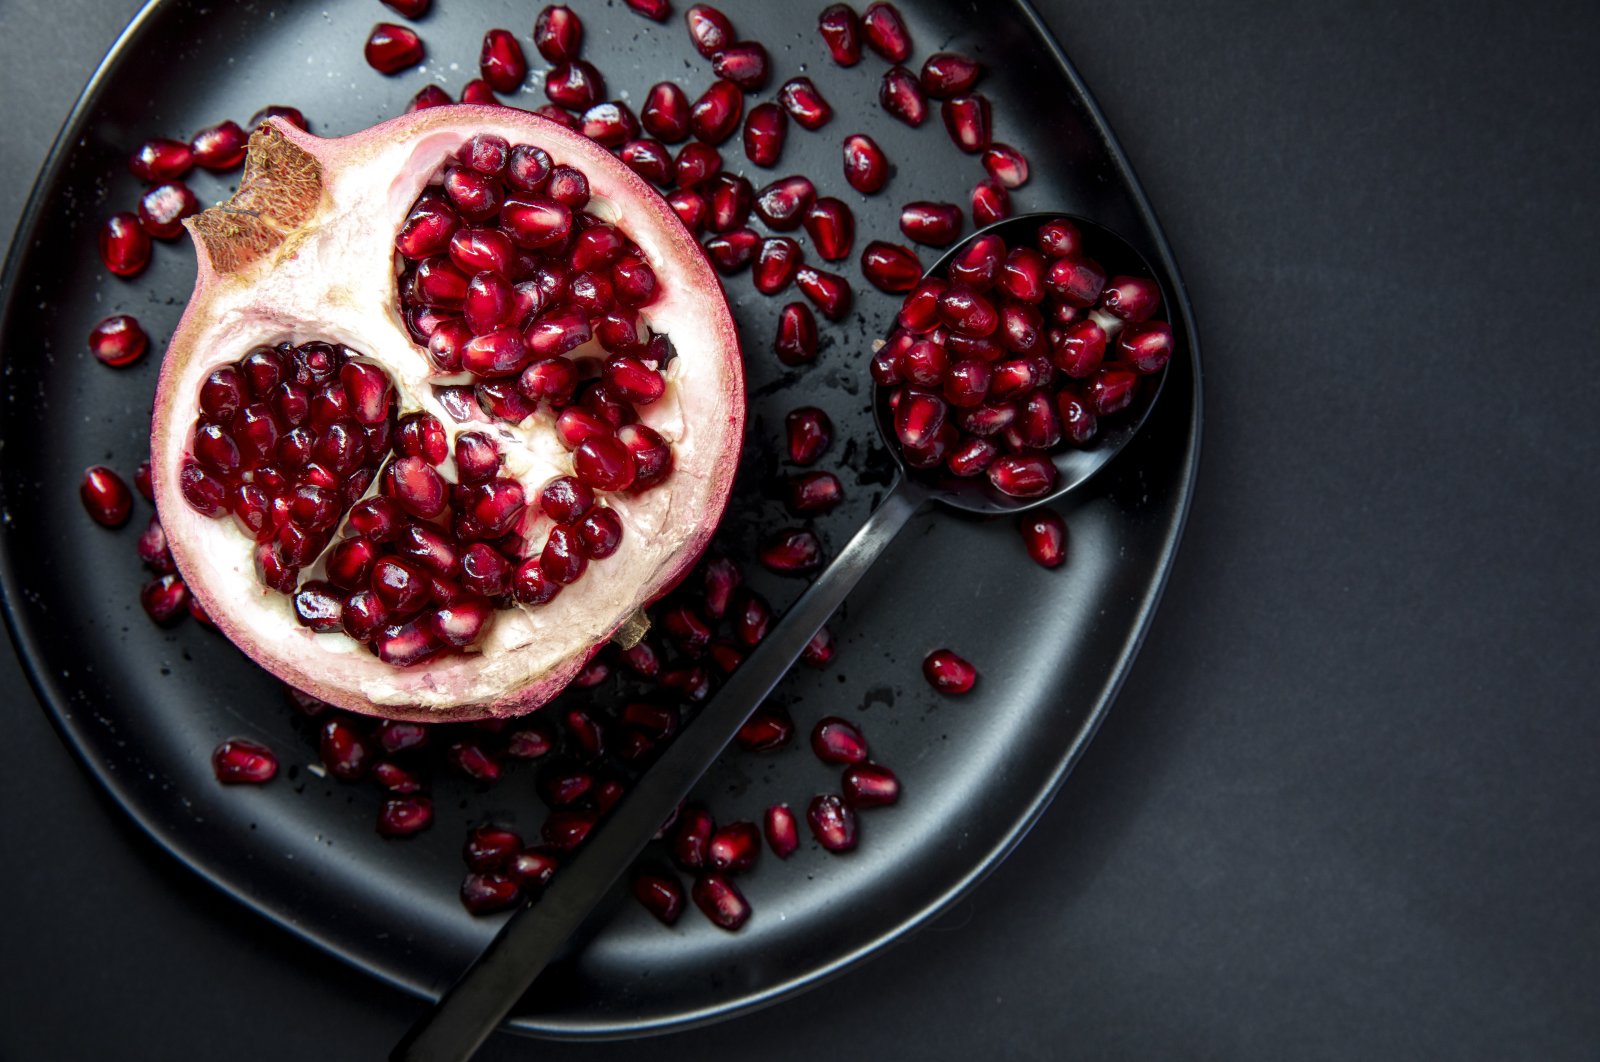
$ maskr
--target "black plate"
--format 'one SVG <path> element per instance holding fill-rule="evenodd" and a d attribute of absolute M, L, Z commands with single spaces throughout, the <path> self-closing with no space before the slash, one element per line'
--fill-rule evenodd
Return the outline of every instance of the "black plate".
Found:
<path fill-rule="evenodd" d="M 442 780 L 435 828 L 411 842 L 385 842 L 374 833 L 374 792 L 316 778 L 305 726 L 286 709 L 277 682 L 196 623 L 158 631 L 140 612 L 133 542 L 149 510 L 141 502 L 128 528 L 108 533 L 85 518 L 75 492 L 83 467 L 105 462 L 128 474 L 143 457 L 157 358 L 114 372 L 88 356 L 83 339 L 94 320 L 121 309 L 137 313 L 159 347 L 175 324 L 193 279 L 189 249 L 161 245 L 147 274 L 130 283 L 105 274 L 93 248 L 99 219 L 137 200 L 121 160 L 144 136 L 182 134 L 274 101 L 302 107 L 322 135 L 345 134 L 393 114 L 430 77 L 453 91 L 474 72 L 481 32 L 496 24 L 526 35 L 533 7 L 523 3 L 444 4 L 420 25 L 431 55 L 426 71 L 382 79 L 359 59 L 377 4 L 305 4 L 278 10 L 162 0 L 141 13 L 98 72 L 63 132 L 35 191 L 7 263 L 3 330 L 6 412 L 0 461 L 5 513 L 0 564 L 10 627 L 41 700 L 88 770 L 157 843 L 238 900 L 373 975 L 417 994 L 434 995 L 464 967 L 499 924 L 467 915 L 456 899 L 463 830 L 491 818 L 536 834 L 542 810 L 523 770 L 486 792 Z M 1033 823 L 1085 747 L 1130 666 L 1161 590 L 1191 499 L 1200 427 L 1197 344 L 1182 285 L 1150 208 L 1081 81 L 1027 4 L 916 3 L 902 3 L 921 57 L 945 46 L 977 55 L 989 68 L 981 89 L 995 102 L 997 136 L 1029 154 L 1034 179 L 1013 196 L 1017 211 L 1059 208 L 1094 218 L 1127 236 L 1164 274 L 1181 351 L 1143 436 L 1064 510 L 1072 530 L 1071 563 L 1049 574 L 1026 559 L 1011 521 L 976 522 L 933 513 L 905 533 L 836 618 L 840 657 L 830 672 L 797 672 L 780 690 L 803 734 L 824 713 L 856 718 L 906 786 L 901 805 L 865 815 L 861 851 L 834 858 L 808 842 L 786 864 L 769 857 L 743 882 L 756 916 L 733 937 L 691 913 L 672 931 L 625 903 L 581 954 L 550 969 L 516 1013 L 518 1030 L 562 1037 L 628 1036 L 724 1017 L 819 982 L 923 923 L 989 872 Z M 784 371 L 769 352 L 778 306 L 737 277 L 727 285 L 744 335 L 751 395 L 750 439 L 722 538 L 735 555 L 750 558 L 760 529 L 788 522 L 773 492 L 784 412 L 807 402 L 827 409 L 841 436 L 821 465 L 841 472 L 850 501 L 817 525 L 826 542 L 840 544 L 870 511 L 888 470 L 871 423 L 864 360 L 896 302 L 865 285 L 851 261 L 858 311 L 842 326 L 826 328 L 820 361 L 800 371 Z M 778 171 L 812 173 L 857 211 L 859 233 L 895 235 L 898 205 L 917 198 L 964 202 L 982 169 L 950 145 L 937 120 L 912 133 L 875 105 L 881 60 L 834 68 L 814 31 L 817 3 L 776 5 L 725 2 L 740 31 L 769 45 L 779 78 L 811 74 L 838 113 L 820 134 L 793 129 Z M 636 103 L 654 80 L 674 76 L 695 92 L 711 78 L 677 21 L 658 27 L 615 3 L 574 2 L 588 28 L 584 52 Z M 775 799 L 797 806 L 838 784 L 836 773 L 794 748 L 770 757 L 730 753 L 700 787 L 721 818 L 755 817 Z M 263 789 L 219 787 L 210 776 L 208 751 L 233 734 L 263 738 L 283 754 L 287 775 Z M 841 178 L 839 140 L 858 129 L 874 135 L 898 166 L 888 190 L 867 200 Z M 944 644 L 974 660 L 984 676 L 972 695 L 944 700 L 921 680 L 920 658 Z M 781 607 L 799 587 L 754 569 L 750 581 Z M 226 180 L 196 179 L 202 200 L 226 196 Z"/>

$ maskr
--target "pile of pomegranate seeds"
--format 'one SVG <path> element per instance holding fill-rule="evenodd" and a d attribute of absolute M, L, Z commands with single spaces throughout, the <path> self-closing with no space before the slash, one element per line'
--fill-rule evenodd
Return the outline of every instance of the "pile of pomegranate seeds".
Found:
<path fill-rule="evenodd" d="M 995 488 L 1015 497 L 1038 497 L 1053 489 L 1056 472 L 1049 453 L 1094 442 L 1100 418 L 1113 416 L 1131 404 L 1142 379 L 1160 374 L 1171 357 L 1174 336 L 1167 322 L 1152 319 L 1160 304 L 1159 288 L 1149 277 L 1107 276 L 1073 223 L 1059 218 L 1040 225 L 1033 246 L 1008 247 L 999 235 L 989 234 L 973 242 L 950 263 L 947 277 L 929 277 L 912 286 L 900 309 L 897 328 L 872 362 L 875 381 L 889 388 L 895 431 L 908 464 L 916 469 L 968 478 L 986 474 Z"/>

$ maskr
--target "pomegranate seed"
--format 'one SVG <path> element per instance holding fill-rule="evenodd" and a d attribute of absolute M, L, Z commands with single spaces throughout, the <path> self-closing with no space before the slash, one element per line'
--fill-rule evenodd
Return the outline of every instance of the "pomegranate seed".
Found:
<path fill-rule="evenodd" d="M 341 780 L 356 780 L 364 776 L 368 769 L 371 753 L 365 741 L 351 724 L 338 718 L 325 723 L 320 733 L 319 746 L 320 759 L 329 772 Z"/>
<path fill-rule="evenodd" d="M 384 4 L 402 17 L 414 20 L 423 17 L 431 7 L 431 0 L 381 0 Z"/>
<path fill-rule="evenodd" d="M 986 362 L 974 359 L 964 359 L 950 366 L 945 379 L 943 393 L 946 400 L 953 407 L 965 409 L 981 405 L 989 393 L 992 379 L 992 371 Z"/>
<path fill-rule="evenodd" d="M 460 888 L 460 899 L 466 909 L 474 915 L 484 915 L 509 909 L 517 905 L 522 898 L 517 881 L 499 874 L 484 874 L 472 873 L 464 879 Z"/>
<path fill-rule="evenodd" d="M 580 18 L 568 8 L 561 5 L 545 6 L 536 18 L 533 31 L 534 43 L 541 56 L 554 65 L 577 58 L 582 44 L 583 28 Z"/>
<path fill-rule="evenodd" d="M 1046 265 L 1044 257 L 1032 248 L 1020 247 L 1012 250 L 1005 259 L 1000 269 L 997 283 L 1011 298 L 1027 304 L 1038 304 L 1045 296 L 1044 278 Z"/>
<path fill-rule="evenodd" d="M 775 103 L 764 102 L 751 109 L 745 119 L 743 142 L 746 156 L 754 164 L 765 167 L 770 167 L 776 164 L 781 154 L 787 131 L 788 116 L 786 112 Z"/>
<path fill-rule="evenodd" d="M 190 149 L 195 164 L 208 170 L 225 171 L 233 169 L 243 161 L 246 153 L 248 136 L 238 124 L 229 120 L 199 131 L 191 140 Z"/>
<path fill-rule="evenodd" d="M 555 812 L 546 819 L 542 827 L 542 836 L 546 844 L 560 852 L 570 851 L 580 846 L 599 818 L 596 811 L 571 810 Z"/>
<path fill-rule="evenodd" d="M 698 878 L 692 886 L 691 893 L 696 904 L 710 921 L 724 930 L 736 931 L 749 919 L 751 907 L 733 882 L 721 874 L 708 873 Z"/>
<path fill-rule="evenodd" d="M 106 220 L 99 234 L 99 253 L 105 267 L 116 276 L 131 277 L 141 273 L 149 262 L 151 251 L 150 237 L 141 225 L 137 214 L 121 211 Z"/>
<path fill-rule="evenodd" d="M 999 317 L 992 303 L 981 294 L 964 284 L 957 284 L 948 288 L 938 298 L 939 317 L 954 330 L 966 336 L 980 338 L 992 334 L 999 325 Z"/>
<path fill-rule="evenodd" d="M 179 179 L 188 173 L 194 163 L 193 154 L 188 144 L 171 139 L 157 138 L 145 142 L 129 157 L 128 168 L 134 176 L 147 183 L 157 183 Z"/>
<path fill-rule="evenodd" d="M 891 805 L 898 801 L 900 790 L 899 780 L 890 769 L 874 763 L 863 763 L 850 766 L 843 772 L 842 781 L 843 801 L 853 808 L 867 808 Z"/>
<path fill-rule="evenodd" d="M 368 64 L 382 74 L 391 75 L 421 62 L 425 54 L 423 43 L 415 32 L 405 27 L 389 23 L 378 23 L 373 28 L 365 45 L 364 54 Z"/>
<path fill-rule="evenodd" d="M 753 270 L 753 282 L 758 291 L 766 295 L 774 295 L 788 287 L 799 269 L 802 256 L 799 244 L 785 236 L 766 239 L 761 246 Z"/>
<path fill-rule="evenodd" d="M 172 574 L 175 570 L 175 566 L 164 530 L 157 516 L 152 516 L 136 544 L 136 552 L 145 565 L 158 574 Z"/>
<path fill-rule="evenodd" d="M 1066 560 L 1067 526 L 1065 520 L 1055 511 L 1047 509 L 1036 509 L 1019 516 L 1018 527 L 1029 555 L 1039 565 L 1048 569 L 1060 567 Z"/>
<path fill-rule="evenodd" d="M 690 131 L 690 102 L 681 88 L 672 82 L 660 82 L 650 89 L 640 113 L 641 123 L 645 131 L 665 143 L 676 143 L 686 138 Z"/>
<path fill-rule="evenodd" d="M 759 551 L 759 560 L 770 570 L 782 575 L 807 575 L 819 569 L 823 562 L 823 550 L 820 542 L 812 532 L 801 529 L 790 529 L 773 534 L 764 542 Z"/>
<path fill-rule="evenodd" d="M 669 0 L 623 0 L 630 9 L 639 14 L 658 22 L 662 22 L 670 15 L 671 7 Z"/>
<path fill-rule="evenodd" d="M 988 99 L 980 94 L 952 97 L 941 104 L 941 111 L 946 128 L 952 140 L 962 151 L 971 154 L 980 152 L 989 147 L 992 141 L 991 122 L 991 109 Z"/>
<path fill-rule="evenodd" d="M 768 81 L 770 61 L 767 51 L 761 44 L 751 41 L 740 41 L 721 50 L 713 56 L 713 73 L 718 77 L 732 81 L 746 92 L 756 92 L 763 88 Z"/>
<path fill-rule="evenodd" d="M 671 842 L 673 860 L 684 869 L 698 869 L 707 865 L 711 838 L 715 829 L 715 823 L 708 811 L 701 807 L 691 806 L 684 809 L 680 815 Z"/>
<path fill-rule="evenodd" d="M 103 526 L 115 528 L 126 522 L 131 512 L 132 496 L 126 484 L 116 472 L 106 466 L 92 466 L 85 471 L 80 487 L 80 498 L 90 517 Z"/>
<path fill-rule="evenodd" d="M 808 77 L 796 77 L 785 83 L 778 91 L 779 101 L 800 126 L 809 130 L 815 131 L 825 125 L 832 118 L 833 110 Z"/>
<path fill-rule="evenodd" d="M 916 77 L 904 67 L 894 66 L 883 75 L 879 97 L 881 106 L 893 117 L 914 128 L 919 126 L 926 120 L 928 107 L 926 98 Z"/>
<path fill-rule="evenodd" d="M 896 245 L 881 241 L 873 241 L 866 246 L 861 257 L 861 268 L 867 280 L 882 291 L 896 293 L 909 291 L 919 283 L 923 272 L 921 264 L 914 251 L 901 245 Z"/>
<path fill-rule="evenodd" d="M 749 648 L 756 646 L 764 639 L 770 627 L 772 616 L 771 609 L 765 598 L 753 591 L 748 591 L 742 597 L 740 607 L 732 617 L 733 633 L 740 643 Z"/>
<path fill-rule="evenodd" d="M 1094 319 L 1084 319 L 1062 330 L 1052 330 L 1050 342 L 1052 360 L 1056 367 L 1070 377 L 1087 378 L 1098 370 L 1103 360 L 1108 340 L 1106 333 Z"/>
<path fill-rule="evenodd" d="M 616 148 L 640 134 L 640 124 L 626 104 L 619 101 L 596 103 L 585 111 L 581 120 L 580 131 L 587 137 L 605 146 Z"/>
<path fill-rule="evenodd" d="M 708 256 L 719 271 L 725 275 L 732 275 L 749 265 L 754 259 L 762 241 L 758 233 L 748 228 L 740 228 L 730 232 L 718 234 L 707 240 L 704 246 Z"/>
<path fill-rule="evenodd" d="M 513 595 L 518 602 L 528 605 L 545 604 L 559 593 L 563 585 L 544 573 L 540 558 L 529 558 L 519 566 L 513 578 Z"/>
<path fill-rule="evenodd" d="M 951 451 L 946 459 L 946 465 L 953 475 L 965 478 L 981 475 L 999 454 L 999 447 L 989 439 L 975 436 L 968 436 Z"/>
<path fill-rule="evenodd" d="M 815 202 L 816 194 L 815 187 L 809 179 L 802 176 L 791 176 L 773 182 L 762 189 L 755 198 L 754 208 L 769 227 L 781 231 L 788 231 L 800 227 L 806 213 Z"/>
<path fill-rule="evenodd" d="M 977 671 L 971 664 L 948 649 L 939 649 L 929 654 L 922 663 L 925 679 L 938 691 L 953 694 L 963 694 L 971 690 L 977 678 Z"/>
<path fill-rule="evenodd" d="M 848 4 L 838 3 L 825 8 L 819 17 L 818 29 L 835 63 L 844 67 L 850 67 L 859 62 L 862 53 L 860 19 Z"/>
<path fill-rule="evenodd" d="M 510 876 L 524 889 L 542 888 L 548 885 L 559 867 L 559 859 L 553 854 L 540 849 L 528 848 L 514 855 L 509 862 L 507 869 Z"/>
<path fill-rule="evenodd" d="M 1116 276 L 1109 281 L 1103 292 L 1101 304 L 1107 312 L 1125 321 L 1140 323 L 1149 319 L 1160 305 L 1160 292 L 1154 281 L 1143 277 Z"/>
<path fill-rule="evenodd" d="M 484 825 L 473 828 L 469 833 L 463 848 L 463 858 L 469 869 L 476 871 L 502 870 L 523 847 L 522 839 L 514 832 L 500 827 Z"/>
<path fill-rule="evenodd" d="M 775 751 L 788 743 L 793 734 L 793 722 L 786 710 L 776 706 L 763 706 L 755 711 L 737 733 L 737 739 L 742 748 L 755 752 L 766 752 Z"/>
<path fill-rule="evenodd" d="M 642 177 L 654 184 L 661 186 L 669 185 L 673 179 L 673 163 L 664 145 L 653 139 L 644 138 L 627 141 L 618 155 L 627 165 Z"/>
<path fill-rule="evenodd" d="M 634 879 L 631 886 L 633 894 L 640 904 L 665 925 L 674 925 L 682 914 L 685 898 L 681 885 L 676 878 L 660 874 L 642 874 Z"/>
<path fill-rule="evenodd" d="M 1035 455 L 1012 455 L 997 459 L 988 469 L 988 475 L 991 482 L 998 490 L 1015 497 L 1038 497 L 1049 492 L 1055 481 L 1055 468 L 1047 458 Z"/>
<path fill-rule="evenodd" d="M 433 824 L 434 813 L 431 799 L 424 796 L 404 796 L 384 801 L 380 809 L 376 830 L 381 836 L 392 838 L 412 836 L 429 828 Z"/>
<path fill-rule="evenodd" d="M 633 484 L 636 476 L 636 468 L 632 454 L 613 434 L 592 435 L 580 442 L 573 453 L 574 470 L 578 479 L 597 490 L 614 491 L 624 490 Z"/>
<path fill-rule="evenodd" d="M 767 842 L 776 857 L 786 859 L 797 850 L 799 842 L 796 821 L 792 812 L 786 804 L 777 804 L 769 807 L 765 813 L 764 830 Z"/>
<path fill-rule="evenodd" d="M 1070 256 L 1057 259 L 1051 265 L 1046 275 L 1045 282 L 1051 293 L 1064 302 L 1079 309 L 1091 307 L 1099 300 L 1104 289 L 1106 278 L 1103 268 L 1095 261 L 1086 257 Z"/>
<path fill-rule="evenodd" d="M 734 82 L 718 78 L 692 105 L 690 111 L 690 127 L 697 139 L 715 145 L 724 142 L 738 127 L 743 114 L 743 102 L 742 91 Z"/>
<path fill-rule="evenodd" d="M 859 729 L 847 721 L 837 717 L 827 717 L 817 723 L 811 734 L 811 746 L 816 756 L 826 764 L 857 764 L 865 761 L 868 756 L 867 744 Z"/>
<path fill-rule="evenodd" d="M 375 732 L 375 737 L 380 747 L 390 754 L 397 753 L 411 749 L 424 747 L 427 743 L 431 732 L 428 726 L 422 724 L 392 720 L 384 720 Z"/>
<path fill-rule="evenodd" d="M 723 173 L 713 177 L 707 184 L 708 213 L 707 226 L 716 232 L 727 232 L 744 226 L 748 220 L 752 207 L 753 191 L 748 180 L 744 177 Z"/>
<path fill-rule="evenodd" d="M 1014 189 L 1026 184 L 1029 178 L 1029 167 L 1026 157 L 1018 150 L 1008 145 L 994 142 L 982 155 L 982 163 L 990 178 L 1006 189 Z"/>
<path fill-rule="evenodd" d="M 685 13 L 685 20 L 690 38 L 696 49 L 702 56 L 709 59 L 735 41 L 735 32 L 731 21 L 719 9 L 707 4 L 694 4 Z"/>
<path fill-rule="evenodd" d="M 199 203 L 193 192 L 179 180 L 162 184 L 149 189 L 141 198 L 138 209 L 140 224 L 150 236 L 160 239 L 173 239 L 183 232 L 182 220 L 199 212 Z"/>
<path fill-rule="evenodd" d="M 843 488 L 838 478 L 830 472 L 818 471 L 789 478 L 787 485 L 789 509 L 798 515 L 815 515 L 831 511 L 843 502 Z"/>
<path fill-rule="evenodd" d="M 1167 364 L 1173 352 L 1174 338 L 1170 325 L 1162 320 L 1128 325 L 1123 329 L 1118 339 L 1118 353 L 1140 373 L 1148 375 L 1160 372 Z"/>
<path fill-rule="evenodd" d="M 391 761 L 381 761 L 372 769 L 372 776 L 384 790 L 404 796 L 419 793 L 423 787 L 422 779 L 415 773 Z M 379 831 L 383 833 L 383 815 L 380 811 Z M 404 816 L 398 825 L 403 826 L 405 821 L 410 816 Z M 413 807 L 402 811 L 417 810 Z"/>
<path fill-rule="evenodd" d="M 962 226 L 962 213 L 960 207 L 954 204 L 918 201 L 907 204 L 901 211 L 900 226 L 902 233 L 909 239 L 925 245 L 943 247 L 952 243 L 960 233 Z"/>
<path fill-rule="evenodd" d="M 760 851 L 761 835 L 755 824 L 748 822 L 734 822 L 718 828 L 712 836 L 707 851 L 708 862 L 714 869 L 731 873 L 742 873 L 752 868 Z"/>
<path fill-rule="evenodd" d="M 123 367 L 133 364 L 144 354 L 148 346 L 148 336 L 134 317 L 126 314 L 118 314 L 103 319 L 92 330 L 89 337 L 89 346 L 92 354 L 103 363 L 112 367 Z"/>
<path fill-rule="evenodd" d="M 948 363 L 947 353 L 944 347 L 935 342 L 923 340 L 914 343 L 899 356 L 898 369 L 899 375 L 912 384 L 926 388 L 937 387 L 943 379 Z"/>
<path fill-rule="evenodd" d="M 852 290 L 843 277 L 807 266 L 801 266 L 795 271 L 794 280 L 808 299 L 830 320 L 840 321 L 848 314 L 852 301 Z"/>
<path fill-rule="evenodd" d="M 500 102 L 489 84 L 480 77 L 469 81 L 463 86 L 460 95 L 460 102 L 464 104 L 472 104 L 490 106 L 499 106 Z"/>
<path fill-rule="evenodd" d="M 774 350 L 781 362 L 792 366 L 811 362 L 816 359 L 818 339 L 816 321 L 809 307 L 799 302 L 792 302 L 785 305 L 780 312 L 778 330 L 774 342 Z"/>
<path fill-rule="evenodd" d="M 496 28 L 488 30 L 483 38 L 479 62 L 480 72 L 484 80 L 497 92 L 508 94 L 518 91 L 526 77 L 528 67 L 521 44 L 509 30 Z"/>
<path fill-rule="evenodd" d="M 824 669 L 830 665 L 835 655 L 835 642 L 833 633 L 825 626 L 814 636 L 802 652 L 801 661 L 814 669 Z"/>
<path fill-rule="evenodd" d="M 272 750 L 263 744 L 242 738 L 233 738 L 223 742 L 216 747 L 212 755 L 213 772 L 218 781 L 227 784 L 264 784 L 276 776 L 279 762 Z"/>
<path fill-rule="evenodd" d="M 1071 222 L 1064 219 L 1055 219 L 1041 226 L 1037 234 L 1037 246 L 1042 253 L 1051 258 L 1071 257 L 1081 254 L 1083 249 L 1083 240 L 1080 232 Z"/>
<path fill-rule="evenodd" d="M 598 70 L 586 61 L 579 59 L 570 59 L 557 64 L 545 76 L 545 93 L 551 102 L 566 110 L 582 111 L 600 102 L 605 96 L 605 82 Z"/>
<path fill-rule="evenodd" d="M 824 411 L 815 407 L 801 407 L 790 412 L 786 417 L 789 456 L 791 461 L 802 466 L 815 463 L 830 445 L 833 432 L 832 422 Z"/>
<path fill-rule="evenodd" d="M 150 461 L 144 461 L 137 466 L 134 475 L 135 487 L 147 501 L 153 501 L 153 490 L 150 477 Z"/>
<path fill-rule="evenodd" d="M 186 585 L 177 575 L 167 574 L 145 583 L 140 596 L 141 605 L 152 621 L 160 625 L 166 625 L 181 617 L 187 606 L 189 597 Z"/>
<path fill-rule="evenodd" d="M 844 201 L 831 197 L 820 198 L 805 212 L 804 225 L 816 246 L 820 256 L 829 261 L 841 260 L 849 254 L 855 234 L 854 216 Z"/>
<path fill-rule="evenodd" d="M 684 189 L 673 192 L 666 200 L 684 225 L 694 234 L 704 229 L 709 208 L 704 198 L 692 190 Z"/>
<path fill-rule="evenodd" d="M 945 425 L 948 409 L 946 402 L 936 395 L 918 391 L 911 391 L 904 394 L 895 412 L 895 428 L 897 436 L 904 446 L 915 450 L 930 446 Z"/>
<path fill-rule="evenodd" d="M 911 54 L 911 44 L 909 32 L 898 10 L 891 3 L 875 2 L 868 7 L 861 19 L 866 42 L 871 49 L 891 63 L 903 63 Z"/>
<path fill-rule="evenodd" d="M 1006 244 L 998 235 L 990 234 L 976 238 L 956 255 L 949 266 L 949 278 L 952 284 L 965 285 L 975 291 L 986 292 L 993 286 L 998 278 L 1007 254 Z"/>
<path fill-rule="evenodd" d="M 1011 216 L 1010 198 L 1005 186 L 992 179 L 985 179 L 978 182 L 974 189 L 972 199 L 972 212 L 975 225 L 982 227 Z"/>
<path fill-rule="evenodd" d="M 978 80 L 982 71 L 977 61 L 958 53 L 940 52 L 931 56 L 925 61 L 921 71 L 920 84 L 928 96 L 943 100 L 968 93 Z"/>
<path fill-rule="evenodd" d="M 854 810 L 843 803 L 840 797 L 829 794 L 815 796 L 807 808 L 807 822 L 814 836 L 824 849 L 835 853 L 846 852 L 856 849 L 859 840 L 857 819 Z"/>
<path fill-rule="evenodd" d="M 452 743 L 446 750 L 446 760 L 453 769 L 473 780 L 491 784 L 497 781 L 501 772 L 501 764 L 483 748 L 477 741 L 469 739 Z"/>
<path fill-rule="evenodd" d="M 706 612 L 714 619 L 719 619 L 725 614 L 732 594 L 742 582 L 742 574 L 736 564 L 726 557 L 719 557 L 708 561 L 704 569 L 705 601 Z"/>
<path fill-rule="evenodd" d="M 430 84 L 425 86 L 416 93 L 409 102 L 406 108 L 408 114 L 434 107 L 449 105 L 453 102 L 447 93 L 439 86 Z"/>
<path fill-rule="evenodd" d="M 843 147 L 844 170 L 845 176 L 850 185 L 862 194 L 871 195 L 882 189 L 890 176 L 890 168 L 887 158 L 874 140 L 863 134 L 854 134 L 845 139 Z"/>

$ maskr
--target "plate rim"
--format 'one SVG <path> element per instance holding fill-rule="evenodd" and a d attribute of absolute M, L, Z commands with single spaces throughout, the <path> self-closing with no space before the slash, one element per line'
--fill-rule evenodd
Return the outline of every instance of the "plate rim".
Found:
<path fill-rule="evenodd" d="M 1008 857 L 1041 819 L 1095 737 L 1135 663 L 1165 591 L 1193 506 L 1203 435 L 1203 381 L 1199 337 L 1187 288 L 1165 233 L 1137 175 L 1089 87 L 1031 0 L 1008 0 L 1073 87 L 1106 152 L 1124 178 L 1132 208 L 1151 234 L 1151 249 L 1172 283 L 1171 302 L 1185 323 L 1193 390 L 1188 417 L 1187 450 L 1179 502 L 1157 562 L 1155 579 L 1137 609 L 1136 620 L 1104 690 L 1058 764 L 1023 813 L 956 882 L 938 896 L 857 947 L 784 982 L 669 1018 L 581 1029 L 541 1024 L 540 1019 L 512 1014 L 501 1028 L 527 1037 L 556 1041 L 614 1041 L 690 1030 L 765 1008 L 826 983 L 903 941 L 963 899 Z M 380 982 L 427 1002 L 437 1001 L 439 991 L 377 967 L 296 919 L 291 911 L 237 887 L 214 872 L 132 803 L 117 774 L 94 761 L 79 735 L 74 713 L 60 708 L 70 700 L 40 668 L 37 641 L 19 615 L 13 559 L 9 550 L 0 549 L 0 611 L 31 690 L 64 745 L 79 765 L 151 843 L 221 893 L 292 935 Z M 140 42 L 158 12 L 183 0 L 146 0 L 93 70 L 61 125 L 30 189 L 0 270 L 0 323 L 9 321 L 19 297 L 17 282 L 28 247 L 35 243 L 48 190 L 56 185 L 81 128 L 113 73 Z M 453 975 L 447 972 L 435 980 L 445 986 Z"/>

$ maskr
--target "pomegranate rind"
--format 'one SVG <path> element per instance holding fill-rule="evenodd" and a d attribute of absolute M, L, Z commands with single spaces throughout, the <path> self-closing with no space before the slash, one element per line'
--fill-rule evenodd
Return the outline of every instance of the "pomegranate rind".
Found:
<path fill-rule="evenodd" d="M 198 254 L 197 285 L 164 357 L 156 397 L 151 440 L 153 490 L 178 568 L 199 602 L 227 637 L 280 680 L 343 709 L 392 718 L 435 722 L 521 715 L 547 702 L 568 685 L 600 647 L 685 575 L 711 539 L 731 492 L 745 424 L 745 392 L 738 336 L 721 284 L 695 240 L 661 196 L 607 150 L 547 119 L 511 108 L 453 104 L 414 112 L 344 138 L 323 140 L 274 118 L 253 135 L 250 160 L 236 200 L 187 220 Z M 200 384 L 215 367 L 238 360 L 255 345 L 316 339 L 342 343 L 381 362 L 400 386 L 402 415 L 422 407 L 436 414 L 450 432 L 485 428 L 486 421 L 456 424 L 431 394 L 427 354 L 411 341 L 398 311 L 392 238 L 420 191 L 473 133 L 495 133 L 514 143 L 534 144 L 587 174 L 593 197 L 589 211 L 623 226 L 665 283 L 643 316 L 675 344 L 666 396 L 641 411 L 641 420 L 673 443 L 675 470 L 666 482 L 646 492 L 610 496 L 630 543 L 546 605 L 499 612 L 479 652 L 447 655 L 409 668 L 393 668 L 341 634 L 315 634 L 295 621 L 289 599 L 264 587 L 254 568 L 253 543 L 231 518 L 211 519 L 190 508 L 179 492 L 178 473 L 189 450 Z M 530 478 L 570 461 L 541 411 L 528 422 Z M 543 530 L 530 533 L 531 553 L 542 543 Z"/>

